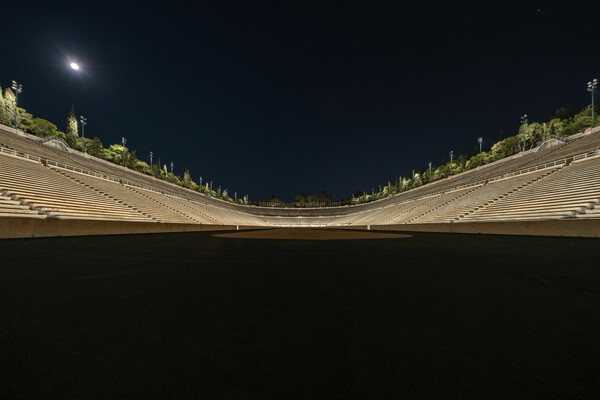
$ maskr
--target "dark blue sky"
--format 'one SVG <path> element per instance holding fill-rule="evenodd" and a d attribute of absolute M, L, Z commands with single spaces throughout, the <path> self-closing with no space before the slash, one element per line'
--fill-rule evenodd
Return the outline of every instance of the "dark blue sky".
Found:
<path fill-rule="evenodd" d="M 287 2 L 248 1 L 107 3 L 103 2 L 22 2 L 0 5 L 0 47 L 2 51 L 0 86 L 7 87 L 13 78 L 24 85 L 19 104 L 35 115 L 53 121 L 64 131 L 70 104 L 89 119 L 85 136 L 99 136 L 105 145 L 119 142 L 122 135 L 145 162 L 151 150 L 165 163 L 174 161 L 176 172 L 181 174 L 186 163 L 196 181 L 200 175 L 252 199 L 266 199 L 273 193 L 289 201 L 299 192 L 331 191 L 336 199 L 360 190 L 370 190 L 402 174 L 447 160 L 449 149 L 458 154 L 472 151 L 479 135 L 491 146 L 503 129 L 505 136 L 516 132 L 521 114 L 528 113 L 531 120 L 546 120 L 558 107 L 569 106 L 577 111 L 588 103 L 587 81 L 599 76 L 600 54 L 598 50 L 599 6 L 590 0 L 562 7 L 545 2 L 482 2 L 475 6 L 438 2 L 417 2 L 409 7 L 398 2 L 347 2 L 336 4 L 321 1 Z M 84 69 L 77 75 L 67 68 L 69 58 L 78 61 Z"/>

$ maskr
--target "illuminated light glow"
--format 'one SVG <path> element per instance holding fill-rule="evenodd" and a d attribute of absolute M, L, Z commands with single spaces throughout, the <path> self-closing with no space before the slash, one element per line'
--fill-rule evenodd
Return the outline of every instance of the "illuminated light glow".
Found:
<path fill-rule="evenodd" d="M 73 70 L 79 70 L 80 68 L 78 64 L 74 62 L 72 62 L 71 61 L 70 66 Z"/>

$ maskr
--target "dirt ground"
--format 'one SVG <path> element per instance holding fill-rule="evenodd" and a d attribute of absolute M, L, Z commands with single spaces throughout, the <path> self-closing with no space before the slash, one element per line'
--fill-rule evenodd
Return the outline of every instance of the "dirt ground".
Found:
<path fill-rule="evenodd" d="M 596 239 L 582 239 L 413 233 L 399 235 L 382 232 L 292 231 L 278 229 L 251 233 L 252 239 L 239 237 L 247 232 L 195 233 L 0 240 L 0 398 L 111 399 L 115 398 L 240 399 L 438 399 L 442 398 L 515 399 L 600 399 L 600 242 Z"/>

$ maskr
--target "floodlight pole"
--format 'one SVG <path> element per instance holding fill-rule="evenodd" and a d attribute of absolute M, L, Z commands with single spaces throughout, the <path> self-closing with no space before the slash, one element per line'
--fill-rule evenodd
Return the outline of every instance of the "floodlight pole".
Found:
<path fill-rule="evenodd" d="M 428 164 L 429 174 L 431 175 L 432 164 L 431 160 Z M 428 178 L 431 179 L 431 176 Z"/>
<path fill-rule="evenodd" d="M 18 124 L 18 119 L 17 121 L 18 115 L 18 94 L 22 92 L 22 85 L 17 83 L 15 80 L 12 80 L 12 89 L 14 90 L 15 94 L 15 100 L 14 121 L 14 127 L 16 131 Z"/>
<path fill-rule="evenodd" d="M 152 169 L 153 161 L 153 153 L 154 152 L 150 151 L 150 165 Z"/>
<path fill-rule="evenodd" d="M 588 85 L 587 91 L 588 90 L 591 94 L 591 115 L 592 119 L 591 126 L 592 130 L 595 126 L 595 119 L 594 98 L 594 92 L 597 87 L 598 83 L 598 79 L 594 79 L 586 85 Z"/>
<path fill-rule="evenodd" d="M 80 116 L 80 121 L 82 125 L 82 150 L 85 154 L 86 151 L 85 146 L 85 141 L 84 128 L 87 123 L 87 118 L 83 117 L 85 116 Z"/>
<path fill-rule="evenodd" d="M 450 154 L 450 160 L 451 158 L 450 162 L 452 165 L 453 161 L 453 151 L 450 151 L 449 156 Z"/>
<path fill-rule="evenodd" d="M 523 142 L 522 148 L 523 154 L 525 151 L 525 125 L 528 123 L 527 114 L 524 114 L 521 118 L 521 123 L 523 126 L 523 137 L 522 144 Z"/>
<path fill-rule="evenodd" d="M 172 175 L 173 173 L 173 169 L 174 165 L 172 161 L 171 161 L 170 165 Z"/>

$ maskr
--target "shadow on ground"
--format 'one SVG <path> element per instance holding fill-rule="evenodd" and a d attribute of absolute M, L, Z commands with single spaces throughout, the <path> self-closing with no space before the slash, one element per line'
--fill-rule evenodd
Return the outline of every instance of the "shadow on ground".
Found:
<path fill-rule="evenodd" d="M 600 246 L 597 239 L 581 239 L 412 233 L 410 237 L 369 240 L 280 240 L 225 238 L 206 232 L 196 233 L 11 240 L 0 241 L 0 398 L 157 398 L 256 399 L 445 398 L 598 398 L 600 394 Z"/>

